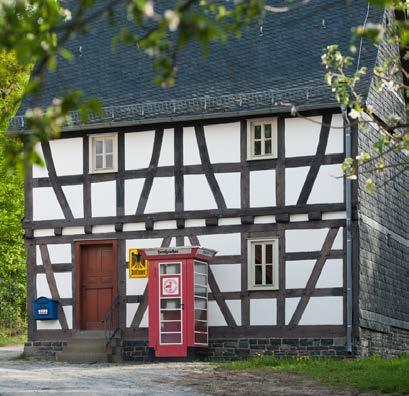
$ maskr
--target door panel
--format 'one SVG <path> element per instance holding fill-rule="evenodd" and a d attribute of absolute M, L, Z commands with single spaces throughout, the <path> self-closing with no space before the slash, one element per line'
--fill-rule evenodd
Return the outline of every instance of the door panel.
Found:
<path fill-rule="evenodd" d="M 80 282 L 80 328 L 86 330 L 98 330 L 103 328 L 101 321 L 108 310 L 111 306 L 116 294 L 116 267 L 112 245 L 100 244 L 102 245 L 86 245 L 81 247 Z"/>

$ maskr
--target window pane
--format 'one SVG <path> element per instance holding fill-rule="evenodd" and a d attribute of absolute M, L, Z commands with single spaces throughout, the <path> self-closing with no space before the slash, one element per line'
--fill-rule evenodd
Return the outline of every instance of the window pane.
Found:
<path fill-rule="evenodd" d="M 179 321 L 172 321 L 170 322 L 161 322 L 161 332 L 173 332 L 177 331 L 177 332 L 181 331 L 181 322 Z"/>
<path fill-rule="evenodd" d="M 180 298 L 176 298 L 178 299 L 162 299 L 161 302 L 161 308 L 164 309 L 180 309 L 181 306 L 180 302 Z"/>
<path fill-rule="evenodd" d="M 267 244 L 265 245 L 266 253 L 266 263 L 273 263 L 272 258 L 273 245 L 271 244 Z"/>
<path fill-rule="evenodd" d="M 94 141 L 95 147 L 95 153 L 98 154 L 102 154 L 103 152 L 103 141 L 101 140 L 96 140 Z"/>
<path fill-rule="evenodd" d="M 262 267 L 261 265 L 257 265 L 256 267 L 255 265 L 255 284 L 257 285 L 261 285 L 262 283 Z"/>
<path fill-rule="evenodd" d="M 195 308 L 204 310 L 207 309 L 207 301 L 206 299 L 196 298 L 195 299 Z"/>
<path fill-rule="evenodd" d="M 180 264 L 176 263 L 173 263 L 169 264 L 160 264 L 160 273 L 161 275 L 166 274 L 180 274 Z"/>
<path fill-rule="evenodd" d="M 207 284 L 207 279 L 206 275 L 196 274 L 195 275 L 195 284 L 203 285 L 206 286 Z"/>
<path fill-rule="evenodd" d="M 96 155 L 95 160 L 95 168 L 98 169 L 102 169 L 103 167 L 103 157 L 100 155 Z"/>
<path fill-rule="evenodd" d="M 195 296 L 204 297 L 208 296 L 207 295 L 207 287 L 195 286 L 195 290 L 194 292 Z"/>
<path fill-rule="evenodd" d="M 261 125 L 256 125 L 254 128 L 254 138 L 257 139 L 261 139 Z"/>
<path fill-rule="evenodd" d="M 195 272 L 203 274 L 207 274 L 207 264 L 202 263 L 198 262 L 195 261 L 194 266 L 194 268 Z"/>
<path fill-rule="evenodd" d="M 207 332 L 207 324 L 206 322 L 196 321 L 195 322 L 195 331 L 202 332 Z"/>
<path fill-rule="evenodd" d="M 266 139 L 271 138 L 271 124 L 266 124 L 264 125 L 265 131 L 265 137 Z"/>
<path fill-rule="evenodd" d="M 271 265 L 266 265 L 266 284 L 268 285 L 272 285 L 273 283 L 273 266 Z"/>
<path fill-rule="evenodd" d="M 112 153 L 113 151 L 113 140 L 111 139 L 105 139 L 105 152 L 108 153 Z"/>
<path fill-rule="evenodd" d="M 181 312 L 180 310 L 176 310 L 174 311 L 161 311 L 161 320 L 180 320 L 181 318 Z"/>
<path fill-rule="evenodd" d="M 205 310 L 195 310 L 195 319 L 198 320 L 206 321 L 207 319 L 207 311 Z"/>
<path fill-rule="evenodd" d="M 173 333 L 169 333 L 167 334 L 162 334 L 161 337 L 161 343 L 163 344 L 170 343 L 168 344 L 175 343 L 180 343 L 181 341 L 181 335 L 180 333 L 176 333 L 172 334 Z"/>
<path fill-rule="evenodd" d="M 255 249 L 255 264 L 261 264 L 262 262 L 262 245 L 258 244 L 256 244 L 254 245 Z"/>
<path fill-rule="evenodd" d="M 271 154 L 272 152 L 272 143 L 271 139 L 265 141 L 265 154 Z"/>
<path fill-rule="evenodd" d="M 207 334 L 205 333 L 195 333 L 195 343 L 198 343 L 207 344 Z"/>
<path fill-rule="evenodd" d="M 254 144 L 254 155 L 261 155 L 261 141 L 255 141 Z"/>
<path fill-rule="evenodd" d="M 106 168 L 110 169 L 111 168 L 113 167 L 113 158 L 112 154 L 108 154 L 107 156 L 106 154 Z"/>

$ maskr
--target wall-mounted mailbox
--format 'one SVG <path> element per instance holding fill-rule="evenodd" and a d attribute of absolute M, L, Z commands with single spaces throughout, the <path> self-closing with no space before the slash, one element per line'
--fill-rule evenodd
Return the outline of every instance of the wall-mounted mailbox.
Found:
<path fill-rule="evenodd" d="M 212 250 L 199 247 L 178 247 L 170 248 L 139 249 L 143 257 L 149 262 L 149 347 L 153 349 L 156 357 L 187 357 L 206 350 L 208 346 L 207 300 L 208 264 L 216 253 Z"/>
<path fill-rule="evenodd" d="M 55 300 L 45 297 L 40 297 L 33 301 L 34 315 L 34 320 L 54 320 L 58 319 L 58 306 L 59 302 Z"/>

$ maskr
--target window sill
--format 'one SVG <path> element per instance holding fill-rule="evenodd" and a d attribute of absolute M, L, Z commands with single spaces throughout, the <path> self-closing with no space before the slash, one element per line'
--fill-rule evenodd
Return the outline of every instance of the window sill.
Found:
<path fill-rule="evenodd" d="M 268 156 L 253 157 L 249 157 L 248 156 L 247 161 L 253 161 L 266 160 L 277 159 L 277 155 L 270 155 Z"/>
<path fill-rule="evenodd" d="M 279 290 L 279 288 L 275 286 L 254 286 L 252 287 L 248 287 L 247 290 L 248 292 L 257 291 L 264 291 Z"/>

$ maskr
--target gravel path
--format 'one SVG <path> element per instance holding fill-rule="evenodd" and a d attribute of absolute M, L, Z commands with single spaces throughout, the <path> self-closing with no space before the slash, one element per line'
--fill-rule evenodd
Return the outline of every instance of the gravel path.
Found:
<path fill-rule="evenodd" d="M 172 396 L 227 395 L 241 396 L 254 395 L 334 395 L 338 396 L 365 395 L 373 395 L 373 393 L 362 393 L 347 390 L 343 391 L 321 386 L 309 379 L 299 375 L 275 372 L 271 370 L 262 370 L 258 372 L 230 372 L 217 369 L 214 365 L 207 363 L 173 363 L 137 364 L 73 364 L 27 360 L 15 360 L 22 353 L 22 347 L 0 347 L 0 395 L 115 395 L 168 395 Z"/>

